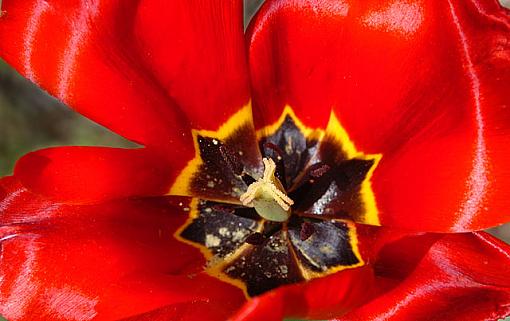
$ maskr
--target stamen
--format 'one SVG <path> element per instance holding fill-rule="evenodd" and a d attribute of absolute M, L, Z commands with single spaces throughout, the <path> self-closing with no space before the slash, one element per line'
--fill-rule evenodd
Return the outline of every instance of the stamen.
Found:
<path fill-rule="evenodd" d="M 264 153 L 267 157 L 273 159 L 276 164 L 276 170 L 275 175 L 280 181 L 285 189 L 287 189 L 285 177 L 285 168 L 283 158 L 284 160 L 284 152 L 276 145 L 270 142 L 265 142 L 263 145 Z"/>
<path fill-rule="evenodd" d="M 330 166 L 326 164 L 317 163 L 319 164 L 314 164 L 316 165 L 311 167 L 309 171 L 311 177 L 318 178 L 322 176 L 327 172 L 330 170 Z"/>
<path fill-rule="evenodd" d="M 272 143 L 268 142 L 267 142 L 262 146 L 266 149 L 269 149 L 272 153 L 276 154 L 277 160 L 281 160 L 283 157 L 283 151 L 276 145 Z"/>
<path fill-rule="evenodd" d="M 264 218 L 273 221 L 282 222 L 287 220 L 290 215 L 290 206 L 294 204 L 293 200 L 287 196 L 281 183 L 275 175 L 276 165 L 272 159 L 265 158 L 263 159 L 264 167 L 263 177 L 250 185 L 248 187 L 247 192 L 240 196 L 240 201 L 246 206 L 254 207 L 258 214 Z"/>
<path fill-rule="evenodd" d="M 301 241 L 305 241 L 315 233 L 315 229 L 313 225 L 311 223 L 307 222 L 303 222 L 301 226 L 300 235 L 300 237 Z"/>

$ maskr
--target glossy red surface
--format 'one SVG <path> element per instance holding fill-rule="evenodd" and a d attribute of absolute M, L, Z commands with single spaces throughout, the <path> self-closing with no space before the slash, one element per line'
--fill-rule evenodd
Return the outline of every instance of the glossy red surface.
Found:
<path fill-rule="evenodd" d="M 430 231 L 459 231 L 480 229 L 509 221 L 509 199 L 504 196 L 510 176 L 505 160 L 510 154 L 507 147 L 510 96 L 506 92 L 506 84 L 510 81 L 509 12 L 494 1 L 457 2 L 387 1 L 359 2 L 319 1 L 268 1 L 253 21 L 248 32 L 249 74 L 247 70 L 242 40 L 241 1 L 190 3 L 181 1 L 141 3 L 131 9 L 118 10 L 120 2 L 100 2 L 94 5 L 72 2 L 27 1 L 14 5 L 7 1 L 0 26 L 0 50 L 4 58 L 21 72 L 85 115 L 158 152 L 169 169 L 157 186 L 169 185 L 193 154 L 190 128 L 215 129 L 249 100 L 247 77 L 251 76 L 256 127 L 271 123 L 279 116 L 285 104 L 289 104 L 308 127 L 324 127 L 333 109 L 358 149 L 366 153 L 382 153 L 383 157 L 372 180 L 382 225 Z M 73 167 L 72 176 L 86 177 L 88 163 Z M 76 188 L 69 195 L 87 194 L 79 184 L 67 184 Z M 52 188 L 38 185 L 35 189 L 43 192 Z M 46 176 L 53 172 L 36 165 Z M 60 12 L 66 12 L 66 19 L 60 19 Z M 47 182 L 60 181 L 54 177 Z"/>
<path fill-rule="evenodd" d="M 207 304 L 207 308 L 223 316 L 223 319 L 244 301 L 243 293 L 238 289 L 201 273 L 204 261 L 200 252 L 172 238 L 174 231 L 187 219 L 187 214 L 178 203 L 187 204 L 188 200 L 184 198 L 150 198 L 114 201 L 97 205 L 64 205 L 46 200 L 29 192 L 10 176 L 0 180 L 0 227 L 1 252 L 0 261 L 0 314 L 10 320 L 109 320 L 123 318 L 151 311 L 168 305 L 177 311 L 191 303 Z"/>
<path fill-rule="evenodd" d="M 382 224 L 412 229 L 443 231 L 455 231 L 479 229 L 509 220 L 510 199 L 504 196 L 510 185 L 510 169 L 506 161 L 510 154 L 507 142 L 510 131 L 509 95 L 510 71 L 510 14 L 495 1 L 418 1 L 414 0 L 364 1 L 267 1 L 251 25 L 248 36 L 250 66 L 257 127 L 273 122 L 288 103 L 308 126 L 325 128 L 332 108 L 358 149 L 366 153 L 382 153 L 382 159 L 373 175 L 373 186 Z"/>
<path fill-rule="evenodd" d="M 92 205 L 67 205 L 47 200 L 28 191 L 13 176 L 0 179 L 0 237 L 2 254 L 0 258 L 0 313 L 10 320 L 29 320 L 43 316 L 52 320 L 107 320 L 125 318 L 129 320 L 202 320 L 205 314 L 211 320 L 261 320 L 279 320 L 283 317 L 331 318 L 348 312 L 349 319 L 364 319 L 386 313 L 396 318 L 427 317 L 430 311 L 453 318 L 475 312 L 481 318 L 507 315 L 510 298 L 510 247 L 483 233 L 451 235 L 435 234 L 420 234 L 408 235 L 399 230 L 358 225 L 358 236 L 362 254 L 367 264 L 361 268 L 347 270 L 305 283 L 282 287 L 246 302 L 241 290 L 202 273 L 205 261 L 197 249 L 175 240 L 172 235 L 187 217 L 186 207 L 189 200 L 185 198 L 165 197 L 127 199 Z M 396 302 L 403 302 L 398 309 L 392 309 Z"/>
<path fill-rule="evenodd" d="M 144 148 L 138 149 L 128 149 L 97 147 L 58 147 L 36 151 L 26 155 L 18 161 L 15 170 L 15 174 L 25 185 L 30 186 L 33 191 L 48 196 L 54 200 L 65 201 L 69 203 L 90 203 L 103 200 L 134 196 L 152 196 L 165 194 L 169 189 L 172 178 L 172 169 L 154 153 Z"/>
<path fill-rule="evenodd" d="M 0 313 L 12 321 L 40 318 L 59 320 L 170 320 L 224 319 L 231 315 L 234 320 L 279 320 L 283 316 L 324 318 L 345 316 L 345 320 L 363 320 L 373 318 L 426 320 L 431 314 L 441 319 L 498 318 L 510 314 L 510 248 L 483 233 L 451 235 L 402 232 L 396 228 L 449 232 L 480 229 L 510 220 L 508 189 L 510 180 L 509 153 L 510 14 L 493 0 L 422 1 L 418 0 L 374 1 L 292 0 L 268 1 L 255 18 L 243 43 L 241 1 L 81 1 L 3 0 L 4 15 L 0 19 L 0 56 L 22 73 L 79 112 L 146 147 L 135 150 L 77 147 L 49 149 L 26 155 L 17 165 L 15 177 L 0 179 Z M 251 87 L 256 127 L 274 122 L 288 103 L 307 126 L 324 128 L 333 110 L 360 151 L 384 154 L 372 182 L 382 224 L 391 228 L 359 227 L 360 246 L 368 265 L 307 283 L 282 287 L 247 302 L 239 289 L 202 274 L 204 260 L 198 251 L 173 239 L 172 232 L 185 221 L 181 198 L 149 197 L 164 194 L 178 173 L 194 155 L 191 128 L 214 130 L 249 100 L 248 81 Z"/>
<path fill-rule="evenodd" d="M 215 130 L 240 108 L 248 103 L 250 98 L 248 70 L 244 44 L 243 13 L 242 1 L 212 1 L 187 1 L 143 0 L 138 4 L 134 21 L 133 39 L 137 44 L 137 48 L 143 63 L 151 74 L 165 90 L 168 95 L 177 103 L 179 110 L 185 114 L 190 125 L 195 129 L 208 129 Z"/>
<path fill-rule="evenodd" d="M 138 42 L 133 34 L 134 21 L 137 16 L 136 2 L 114 1 L 32 1 L 6 1 L 1 5 L 4 12 L 0 26 L 0 49 L 2 58 L 12 65 L 23 75 L 40 85 L 53 95 L 86 116 L 137 142 L 161 148 L 172 146 L 172 150 L 189 150 L 189 125 L 184 114 L 156 81 L 153 74 L 143 63 Z"/>
<path fill-rule="evenodd" d="M 376 264 L 376 271 L 381 283 L 384 278 L 393 284 L 363 306 L 339 318 L 343 321 L 362 320 L 497 320 L 510 314 L 510 282 L 510 273 L 508 245 L 483 232 L 476 233 L 435 236 L 426 235 L 402 240 L 383 248 Z M 412 259 L 397 260 L 396 258 L 409 256 L 410 252 Z M 429 248 L 424 251 L 424 246 Z M 420 255 L 416 255 L 416 249 Z"/>

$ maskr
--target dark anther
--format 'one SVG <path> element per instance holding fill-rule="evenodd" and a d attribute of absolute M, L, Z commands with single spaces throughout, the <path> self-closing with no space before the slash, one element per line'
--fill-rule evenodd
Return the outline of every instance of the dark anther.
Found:
<path fill-rule="evenodd" d="M 315 164 L 310 167 L 309 172 L 310 176 L 315 177 L 313 178 L 318 178 L 322 176 L 327 172 L 329 171 L 331 167 L 329 165 L 320 163 L 316 163 L 318 164 Z"/>
<path fill-rule="evenodd" d="M 243 176 L 242 174 L 241 178 L 246 185 L 248 186 L 255 182 L 256 180 L 250 175 L 243 173 Z"/>
<path fill-rule="evenodd" d="M 265 236 L 258 232 L 256 232 L 251 234 L 246 238 L 245 242 L 252 245 L 259 245 L 263 244 L 266 239 Z"/>
<path fill-rule="evenodd" d="M 307 209 L 324 195 L 331 183 L 332 178 L 331 174 L 335 172 L 335 168 L 321 162 L 318 162 L 308 167 L 305 174 L 295 185 L 291 195 L 290 196 L 295 202 L 294 209 L 306 210 Z"/>
<path fill-rule="evenodd" d="M 243 164 L 239 158 L 236 153 L 235 153 L 225 145 L 219 146 L 219 149 L 221 154 L 227 165 L 232 171 L 235 175 L 239 175 L 244 182 L 248 186 L 252 184 L 252 183 L 256 181 L 253 177 L 245 173 Z"/>
<path fill-rule="evenodd" d="M 276 145 L 270 142 L 265 142 L 263 145 L 264 149 L 268 149 L 275 154 L 276 158 L 277 158 L 275 161 L 283 159 L 284 153 L 279 146 Z M 269 153 L 265 153 L 266 155 Z"/>
<path fill-rule="evenodd" d="M 276 171 L 275 175 L 280 181 L 285 189 L 287 188 L 286 183 L 285 177 L 284 154 L 280 147 L 270 142 L 265 142 L 263 145 L 264 151 L 264 155 L 270 158 L 275 162 L 276 166 Z"/>
<path fill-rule="evenodd" d="M 300 233 L 300 239 L 303 241 L 307 240 L 310 237 L 314 234 L 315 230 L 314 225 L 306 221 L 302 223 Z"/>
<path fill-rule="evenodd" d="M 224 145 L 220 145 L 219 149 L 223 158 L 229 167 L 235 175 L 240 175 L 243 173 L 244 167 L 242 163 L 234 152 L 233 152 L 227 147 Z"/>

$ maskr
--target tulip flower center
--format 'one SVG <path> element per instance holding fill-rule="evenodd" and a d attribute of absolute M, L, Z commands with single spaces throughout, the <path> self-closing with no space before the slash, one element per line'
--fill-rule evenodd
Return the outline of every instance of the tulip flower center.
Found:
<path fill-rule="evenodd" d="M 287 196 L 281 183 L 275 175 L 276 165 L 272 159 L 264 158 L 263 161 L 265 167 L 263 176 L 264 177 L 249 185 L 247 190 L 240 198 L 240 200 L 244 206 L 254 207 L 257 213 L 262 217 L 270 221 L 279 222 L 285 222 L 289 217 L 291 212 L 289 207 L 295 202 Z"/>
<path fill-rule="evenodd" d="M 197 154 L 172 187 L 171 194 L 193 195 L 188 221 L 175 233 L 176 238 L 201 250 L 208 262 L 206 270 L 210 274 L 243 289 L 247 296 L 258 295 L 279 286 L 308 280 L 363 265 L 364 262 L 358 249 L 355 222 L 377 224 L 377 211 L 370 185 L 370 176 L 377 164 L 379 155 L 366 155 L 356 150 L 333 113 L 326 129 L 312 129 L 305 127 L 288 107 L 276 123 L 255 133 L 251 121 L 251 110 L 237 114 L 216 132 L 206 131 L 194 131 Z"/>

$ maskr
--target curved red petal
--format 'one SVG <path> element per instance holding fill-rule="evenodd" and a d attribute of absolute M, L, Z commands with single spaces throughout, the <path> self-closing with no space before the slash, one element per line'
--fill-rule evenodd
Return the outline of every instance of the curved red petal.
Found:
<path fill-rule="evenodd" d="M 124 149 L 100 147 L 58 147 L 41 150 L 27 154 L 18 161 L 15 168 L 15 175 L 29 189 L 58 201 L 64 201 L 74 203 L 85 203 L 132 196 L 150 196 L 166 194 L 177 170 L 173 169 L 160 157 L 146 149 Z"/>
<path fill-rule="evenodd" d="M 321 101 L 329 98 L 317 94 L 316 90 L 324 86 L 324 76 L 315 74 L 315 64 L 326 66 L 330 61 L 323 60 L 314 55 L 314 50 L 308 47 L 315 39 L 320 43 L 323 32 L 321 28 L 309 23 L 310 18 L 314 17 L 313 7 L 323 13 L 327 12 L 327 8 L 323 6 L 324 0 L 313 4 L 308 1 L 266 1 L 250 23 L 247 32 L 249 63 L 254 109 L 254 119 L 257 129 L 275 123 L 283 112 L 286 105 L 290 105 L 298 118 L 304 122 L 310 127 L 321 127 L 325 128 L 331 111 L 331 105 Z"/>
<path fill-rule="evenodd" d="M 185 151 L 190 148 L 183 144 L 186 139 L 181 133 L 189 131 L 185 115 L 177 108 L 175 103 L 153 78 L 149 71 L 140 64 L 140 59 L 132 29 L 137 7 L 136 2 L 112 1 L 50 1 L 28 0 L 26 1 L 4 1 L 2 9 L 4 13 L 0 19 L 0 55 L 23 75 L 41 86 L 50 93 L 81 113 L 122 135 L 140 143 L 162 147 L 174 143 L 174 149 Z M 191 143 L 191 136 L 186 138 Z"/>
<path fill-rule="evenodd" d="M 366 266 L 353 269 L 345 270 L 324 278 L 317 279 L 304 283 L 282 287 L 261 296 L 250 300 L 229 320 L 236 321 L 252 321 L 263 320 L 274 321 L 281 320 L 287 317 L 321 319 L 328 318 L 340 313 L 345 313 L 362 302 L 370 294 L 369 290 L 372 286 L 373 275 L 370 267 Z"/>
<path fill-rule="evenodd" d="M 200 321 L 204 320 L 211 321 L 226 321 L 232 311 L 233 307 L 238 306 L 238 302 L 232 307 L 232 298 L 226 296 L 224 297 L 204 302 L 181 303 L 168 306 L 149 312 L 121 320 L 123 321 L 167 321 L 171 320 L 188 321 Z M 213 290 L 217 291 L 220 289 L 215 289 Z"/>
<path fill-rule="evenodd" d="M 425 255 L 412 270 L 398 272 L 400 263 L 399 259 L 407 255 L 409 247 L 402 247 L 402 242 L 385 254 L 394 259 L 387 259 L 386 263 L 380 262 L 383 266 L 376 270 L 376 276 L 392 279 L 396 285 L 365 305 L 340 318 L 342 321 L 375 319 L 388 320 L 431 320 L 431 318 L 439 320 L 488 320 L 498 319 L 510 315 L 510 246 L 482 232 L 471 234 L 443 235 L 427 250 Z M 386 271 L 398 271 L 391 274 Z"/>
<path fill-rule="evenodd" d="M 429 37 L 429 42 L 434 42 L 436 61 L 442 61 L 437 77 L 428 77 L 436 91 L 433 104 L 426 108 L 438 110 L 430 116 L 416 114 L 407 118 L 403 117 L 401 123 L 408 122 L 407 128 L 411 133 L 405 141 L 390 148 L 373 177 L 373 185 L 382 212 L 381 223 L 415 229 L 439 231 L 454 231 L 477 230 L 509 221 L 508 199 L 505 195 L 510 183 L 507 162 L 509 152 L 507 143 L 510 132 L 510 114 L 507 110 L 510 100 L 506 87 L 510 80 L 510 16 L 501 9 L 487 12 L 489 1 L 478 1 L 473 3 L 448 2 L 441 8 L 451 27 L 448 32 L 435 23 L 433 28 L 441 28 L 441 32 Z M 444 91 L 443 96 L 436 97 Z"/>
<path fill-rule="evenodd" d="M 191 127 L 215 129 L 230 116 L 249 102 L 249 84 L 244 44 L 241 0 L 217 1 L 96 1 L 29 0 L 21 2 L 3 1 L 4 13 L 0 19 L 0 55 L 21 73 L 82 114 L 137 142 L 179 155 L 183 158 L 192 158 Z"/>
<path fill-rule="evenodd" d="M 141 59 L 150 71 L 162 85 L 188 117 L 194 129 L 207 129 L 214 130 L 242 107 L 248 104 L 250 96 L 248 71 L 244 41 L 243 14 L 243 0 L 227 0 L 223 1 L 211 0 L 192 1 L 184 0 L 162 0 L 156 1 L 143 0 L 139 5 L 135 25 L 135 37 L 139 45 Z"/>
<path fill-rule="evenodd" d="M 45 200 L 30 193 L 12 177 L 0 180 L 0 210 L 0 314 L 10 320 L 46 319 L 57 320 L 109 320 L 123 318 L 145 313 L 168 305 L 214 301 L 226 301 L 226 308 L 235 309 L 245 300 L 241 291 L 201 273 L 204 262 L 201 253 L 171 237 L 177 228 L 185 221 L 187 216 L 178 203 L 189 201 L 184 198 L 158 198 L 116 201 L 98 205 L 76 206 L 59 204 Z"/>
<path fill-rule="evenodd" d="M 359 151 L 371 154 L 382 153 L 382 158 L 372 178 L 381 224 L 385 225 L 432 231 L 456 231 L 480 229 L 510 220 L 509 200 L 504 193 L 510 186 L 510 175 L 505 159 L 510 152 L 505 142 L 510 134 L 508 106 L 510 102 L 507 87 L 510 80 L 510 20 L 508 12 L 493 0 L 451 1 L 434 2 L 417 0 L 355 1 L 268 1 L 254 20 L 249 33 L 249 58 L 258 126 L 274 121 L 286 104 L 290 104 L 302 120 L 310 126 L 325 127 L 332 109 Z"/>
<path fill-rule="evenodd" d="M 397 279 L 409 274 L 426 254 L 429 249 L 441 236 L 440 234 L 418 234 L 407 231 L 374 226 L 357 224 L 356 228 L 358 240 L 358 246 L 365 265 L 358 268 L 344 270 L 334 274 L 307 282 L 279 288 L 248 301 L 231 319 L 236 321 L 261 320 L 281 320 L 285 318 L 329 319 L 340 314 L 344 314 L 365 304 L 381 293 L 395 286 L 396 282 L 391 279 Z M 397 252 L 397 256 L 392 255 Z"/>

